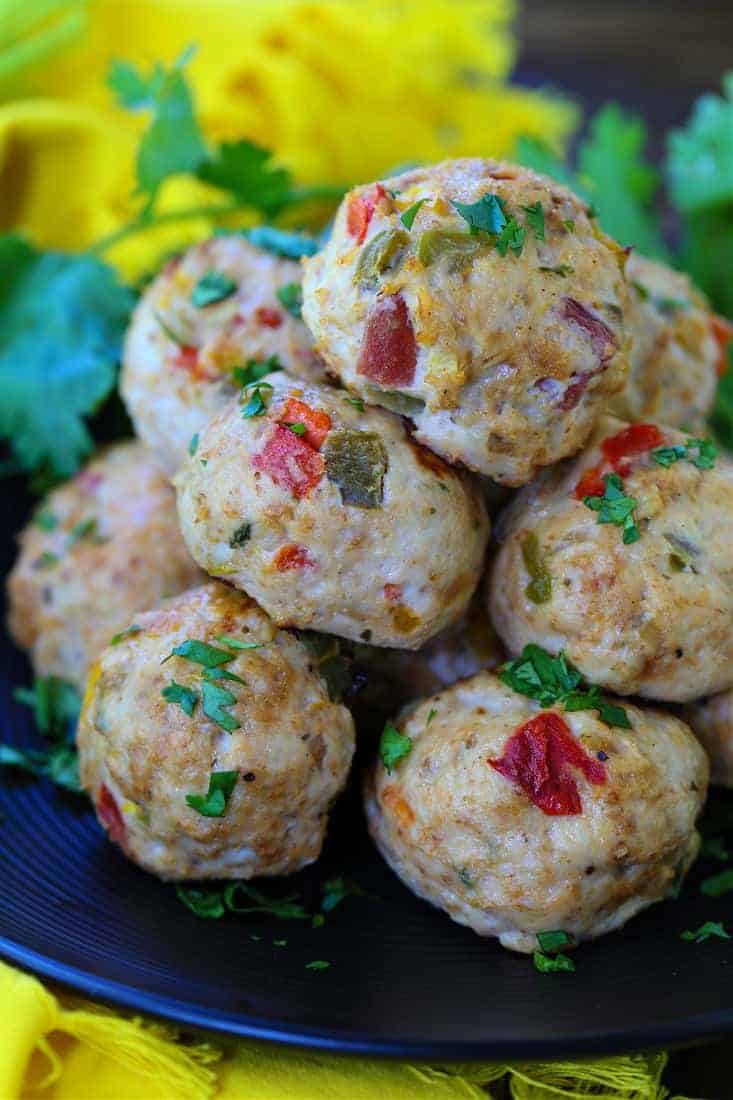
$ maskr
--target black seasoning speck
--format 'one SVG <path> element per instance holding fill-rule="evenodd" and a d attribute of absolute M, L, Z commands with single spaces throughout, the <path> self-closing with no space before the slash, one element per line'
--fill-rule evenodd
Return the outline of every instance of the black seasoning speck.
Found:
<path fill-rule="evenodd" d="M 361 639 L 366 643 L 370 642 L 372 635 L 372 631 L 369 629 L 365 629 L 367 630 L 362 631 L 360 635 Z"/>
<path fill-rule="evenodd" d="M 675 658 L 680 659 L 684 656 L 683 651 L 680 647 L 675 650 Z"/>
<path fill-rule="evenodd" d="M 247 772 L 243 777 L 244 781 L 249 783 L 255 781 L 255 774 L 252 772 Z"/>

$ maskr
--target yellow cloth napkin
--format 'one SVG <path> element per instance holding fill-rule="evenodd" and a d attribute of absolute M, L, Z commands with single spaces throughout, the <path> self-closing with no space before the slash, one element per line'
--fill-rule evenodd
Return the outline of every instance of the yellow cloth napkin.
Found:
<path fill-rule="evenodd" d="M 34 978 L 0 962 L 0 1099 L 5 1100 L 228 1100 L 487 1100 L 486 1086 L 508 1074 L 513 1100 L 544 1100 L 593 1097 L 597 1100 L 665 1100 L 669 1094 L 660 1081 L 667 1057 L 663 1054 L 599 1059 L 587 1062 L 521 1065 L 430 1066 L 300 1051 L 261 1043 L 212 1039 L 180 1034 L 176 1028 L 74 1000 L 56 997 Z"/>

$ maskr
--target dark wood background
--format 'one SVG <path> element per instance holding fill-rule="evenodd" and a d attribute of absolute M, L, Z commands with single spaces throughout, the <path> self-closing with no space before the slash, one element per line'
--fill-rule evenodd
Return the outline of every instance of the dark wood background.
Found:
<path fill-rule="evenodd" d="M 685 121 L 693 100 L 704 91 L 719 89 L 722 72 L 733 69 L 733 0 L 605 0 L 520 0 L 520 13 L 517 24 L 520 52 L 515 78 L 526 85 L 555 87 L 570 93 L 591 110 L 610 98 L 643 115 L 649 123 L 650 145 L 655 156 L 661 154 L 663 133 L 671 126 Z"/>

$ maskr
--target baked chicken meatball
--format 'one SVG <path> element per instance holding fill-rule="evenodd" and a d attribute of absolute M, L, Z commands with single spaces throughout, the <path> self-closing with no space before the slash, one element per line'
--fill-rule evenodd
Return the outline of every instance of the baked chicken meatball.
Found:
<path fill-rule="evenodd" d="M 702 744 L 709 758 L 711 771 L 711 783 L 733 789 L 733 691 L 726 691 L 689 704 L 683 708 L 682 715 Z"/>
<path fill-rule="evenodd" d="M 279 630 L 252 599 L 218 582 L 208 582 L 136 618 L 137 631 L 102 652 L 89 677 L 78 733 L 81 780 L 94 802 L 100 822 L 129 858 L 163 879 L 245 878 L 289 874 L 314 861 L 321 851 L 330 805 L 346 782 L 354 747 L 354 725 L 347 709 L 329 700 L 324 681 L 314 669 L 306 647 L 291 634 Z"/>
<path fill-rule="evenodd" d="M 136 612 L 155 605 L 162 597 L 178 593 L 202 580 L 202 574 L 188 554 L 178 526 L 174 493 L 150 452 L 139 442 L 125 442 L 107 449 L 74 478 L 49 494 L 19 538 L 20 553 L 8 580 L 9 630 L 16 643 L 29 652 L 37 676 L 59 676 L 83 688 L 90 664 L 115 633 L 128 626 Z"/>
<path fill-rule="evenodd" d="M 415 649 L 463 614 L 480 577 L 489 526 L 481 492 L 475 483 L 411 440 L 398 416 L 366 406 L 343 391 L 297 382 L 278 372 L 236 399 L 202 431 L 196 453 L 188 458 L 175 478 L 182 532 L 193 556 L 209 575 L 223 577 L 252 596 L 279 625 L 310 629 L 376 645 Z"/>
<path fill-rule="evenodd" d="M 190 248 L 186 253 L 169 262 L 143 295 L 133 315 L 125 344 L 120 390 L 138 435 L 155 453 L 167 474 L 174 475 L 194 435 L 223 407 L 241 385 L 241 379 L 259 368 L 250 362 L 262 363 L 275 356 L 281 366 L 296 375 L 319 379 L 323 373 L 313 351 L 311 338 L 299 315 L 301 269 L 298 263 L 259 249 L 240 236 L 218 236 Z"/>
<path fill-rule="evenodd" d="M 612 400 L 610 407 L 614 414 L 631 421 L 648 418 L 674 426 L 683 426 L 691 430 L 701 430 L 713 404 L 718 375 L 726 366 L 727 323 L 711 314 L 707 301 L 684 274 L 632 252 L 627 264 L 626 273 L 630 289 L 630 306 L 626 314 L 627 328 L 631 341 L 629 376 L 624 390 Z"/>
<path fill-rule="evenodd" d="M 514 656 L 529 642 L 536 642 L 555 654 L 563 650 L 587 679 L 615 692 L 672 702 L 685 702 L 733 686 L 733 464 L 709 443 L 653 423 L 626 425 L 610 418 L 602 421 L 591 443 L 577 459 L 543 475 L 519 494 L 497 525 L 499 545 L 490 583 L 490 614 L 500 637 Z"/>
<path fill-rule="evenodd" d="M 665 897 L 696 857 L 699 841 L 694 825 L 706 794 L 708 761 L 686 724 L 668 714 L 625 705 L 632 729 L 610 728 L 589 711 L 542 710 L 540 705 L 516 693 L 490 672 L 483 672 L 457 684 L 406 712 L 397 723 L 407 754 L 387 767 L 380 760 L 366 782 L 366 804 L 370 833 L 388 864 L 413 891 L 483 936 L 497 936 L 504 947 L 525 952 L 538 948 L 537 933 L 562 929 L 577 942 L 617 929 L 638 911 Z"/>
<path fill-rule="evenodd" d="M 363 399 L 404 412 L 415 422 L 416 438 L 451 462 L 459 462 L 506 485 L 520 486 L 540 468 L 572 454 L 582 446 L 600 412 L 623 386 L 628 368 L 623 322 L 628 300 L 622 249 L 601 233 L 583 201 L 551 179 L 511 164 L 476 158 L 449 161 L 352 190 L 342 202 L 331 238 L 323 250 L 305 263 L 303 315 L 330 370 Z"/>

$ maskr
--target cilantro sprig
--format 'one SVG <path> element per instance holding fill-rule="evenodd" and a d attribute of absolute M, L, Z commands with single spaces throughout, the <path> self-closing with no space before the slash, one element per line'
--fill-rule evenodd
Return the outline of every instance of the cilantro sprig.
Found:
<path fill-rule="evenodd" d="M 394 767 L 411 752 L 413 745 L 412 739 L 408 736 L 401 733 L 391 722 L 386 722 L 381 735 L 379 745 L 379 755 L 388 773 L 391 774 Z"/>
<path fill-rule="evenodd" d="M 601 721 L 612 727 L 632 729 L 626 710 L 621 705 L 611 702 L 603 696 L 597 686 L 584 684 L 581 674 L 567 659 L 562 652 L 555 658 L 543 648 L 535 644 L 528 644 L 524 648 L 520 657 L 503 665 L 499 672 L 500 679 L 514 691 L 538 702 L 544 707 L 561 705 L 565 711 L 596 710 Z"/>
<path fill-rule="evenodd" d="M 220 818 L 224 816 L 228 803 L 236 785 L 239 773 L 236 769 L 231 771 L 214 771 L 210 773 L 208 788 L 205 796 L 194 794 L 186 794 L 185 801 L 190 808 L 205 817 Z"/>
<path fill-rule="evenodd" d="M 685 941 L 700 944 L 712 938 L 725 939 L 731 939 L 722 922 L 707 921 L 694 930 L 686 930 L 681 933 L 680 938 Z"/>
<path fill-rule="evenodd" d="M 718 454 L 718 449 L 710 438 L 690 438 L 685 445 L 678 444 L 658 447 L 651 452 L 651 456 L 655 463 L 667 469 L 680 460 L 687 460 L 699 469 L 703 470 L 714 468 Z"/>
<path fill-rule="evenodd" d="M 597 513 L 597 523 L 602 524 L 613 524 L 622 528 L 622 542 L 627 545 L 637 542 L 640 538 L 640 533 L 635 520 L 634 512 L 638 503 L 636 499 L 625 494 L 620 476 L 616 472 L 603 475 L 605 488 L 603 496 L 587 496 L 582 499 L 585 506 Z"/>
<path fill-rule="evenodd" d="M 48 779 L 57 786 L 74 793 L 82 793 L 78 770 L 78 760 L 74 741 L 81 701 L 78 690 L 69 682 L 56 677 L 36 678 L 32 688 L 17 687 L 13 693 L 13 699 L 32 709 L 36 725 L 47 744 L 41 749 L 27 749 L 0 743 L 0 766 L 23 771 L 36 777 Z"/>

